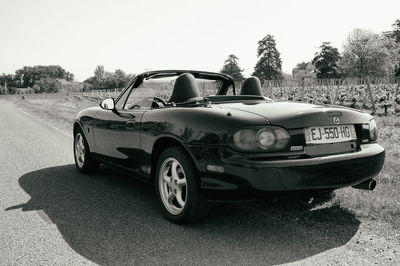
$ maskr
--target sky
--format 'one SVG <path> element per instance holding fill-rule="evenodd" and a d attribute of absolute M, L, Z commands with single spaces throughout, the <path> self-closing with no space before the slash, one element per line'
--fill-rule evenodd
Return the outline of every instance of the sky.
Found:
<path fill-rule="evenodd" d="M 400 19 L 400 0 L 337 0 L 333 1 L 315 0 L 296 1 L 292 0 L 240 0 L 195 0 L 147 0 L 143 1 L 105 0 L 0 0 L 0 73 L 11 74 L 23 66 L 46 65 L 59 65 L 75 75 L 76 80 L 81 81 L 92 76 L 97 65 L 103 65 L 106 71 L 121 69 L 127 73 L 139 73 L 147 70 L 168 69 L 191 69 L 209 71 L 220 71 L 229 54 L 235 54 L 239 59 L 239 66 L 244 69 L 245 76 L 250 76 L 257 61 L 257 42 L 268 34 L 274 35 L 282 61 L 282 70 L 287 73 L 291 73 L 296 64 L 303 61 L 311 61 L 322 42 L 329 42 L 341 51 L 348 35 L 355 28 L 367 29 L 377 33 L 390 30 L 396 19 Z"/>

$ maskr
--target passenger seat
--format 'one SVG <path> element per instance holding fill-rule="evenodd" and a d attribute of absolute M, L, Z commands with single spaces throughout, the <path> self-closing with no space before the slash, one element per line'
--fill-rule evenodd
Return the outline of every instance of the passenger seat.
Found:
<path fill-rule="evenodd" d="M 252 76 L 252 77 L 247 78 L 243 83 L 241 88 L 240 95 L 248 95 L 263 96 L 262 93 L 260 80 L 256 77 Z"/>

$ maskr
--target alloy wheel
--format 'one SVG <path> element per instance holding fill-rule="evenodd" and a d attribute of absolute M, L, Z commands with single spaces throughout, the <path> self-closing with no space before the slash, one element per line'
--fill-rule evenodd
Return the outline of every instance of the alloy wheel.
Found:
<path fill-rule="evenodd" d="M 75 140 L 75 151 L 76 161 L 79 168 L 81 168 L 84 166 L 85 160 L 85 148 L 84 141 L 83 137 L 81 133 L 77 133 Z"/>
<path fill-rule="evenodd" d="M 187 185 L 186 176 L 183 168 L 179 162 L 174 158 L 170 157 L 170 158 L 165 159 L 161 166 L 159 173 L 159 189 L 161 198 L 163 203 L 165 207 L 171 214 L 176 215 L 180 214 L 183 210 L 185 206 L 187 199 Z"/>

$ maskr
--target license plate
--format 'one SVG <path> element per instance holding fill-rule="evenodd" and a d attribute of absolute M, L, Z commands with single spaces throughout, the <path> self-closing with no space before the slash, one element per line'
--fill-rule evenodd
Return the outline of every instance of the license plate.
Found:
<path fill-rule="evenodd" d="M 304 129 L 306 144 L 317 144 L 332 143 L 343 142 L 357 139 L 356 136 L 354 125 L 338 125 L 336 126 L 329 126 L 311 127 Z"/>

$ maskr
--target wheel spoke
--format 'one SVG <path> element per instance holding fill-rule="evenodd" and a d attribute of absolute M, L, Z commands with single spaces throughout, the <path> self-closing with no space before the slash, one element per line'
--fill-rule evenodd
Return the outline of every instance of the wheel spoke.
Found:
<path fill-rule="evenodd" d="M 169 177 L 166 175 L 164 175 L 163 178 L 164 182 L 168 184 L 170 183 L 170 177 Z"/>
<path fill-rule="evenodd" d="M 178 167 L 178 163 L 175 161 L 173 161 L 171 167 L 171 177 L 172 175 L 173 179 L 177 179 L 178 177 L 178 172 L 177 174 Z"/>
<path fill-rule="evenodd" d="M 170 179 L 172 179 L 167 175 L 168 173 L 168 169 L 166 170 L 162 173 L 162 175 L 164 182 L 165 182 L 169 184 L 170 183 Z"/>
<path fill-rule="evenodd" d="M 168 203 L 172 205 L 172 201 L 175 197 L 175 196 L 172 192 L 171 190 L 167 197 L 167 199 Z"/>
<path fill-rule="evenodd" d="M 180 188 L 181 188 L 181 187 L 186 185 L 186 178 L 185 177 L 181 179 L 178 179 L 177 184 Z"/>
<path fill-rule="evenodd" d="M 175 196 L 177 201 L 180 206 L 180 208 L 183 208 L 185 204 L 185 203 L 182 198 L 182 191 L 180 190 L 178 190 Z"/>

